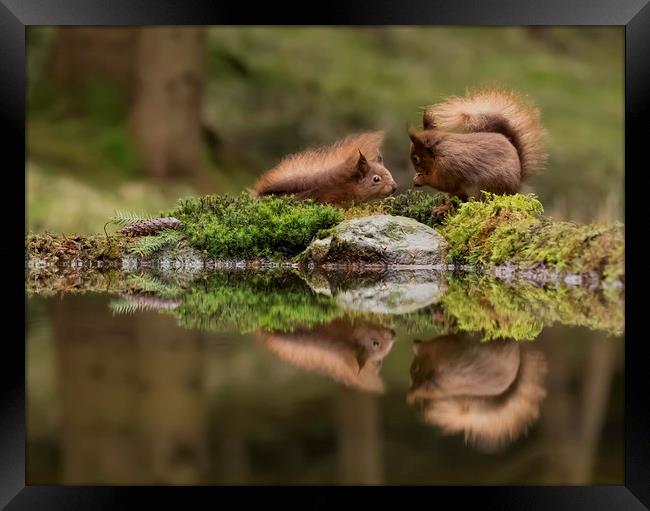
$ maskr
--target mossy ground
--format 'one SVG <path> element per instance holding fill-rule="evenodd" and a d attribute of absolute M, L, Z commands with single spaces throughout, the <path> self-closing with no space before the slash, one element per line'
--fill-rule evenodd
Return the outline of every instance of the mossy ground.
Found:
<path fill-rule="evenodd" d="M 300 201 L 292 197 L 269 197 L 257 198 L 243 192 L 238 195 L 211 195 L 203 197 L 180 200 L 177 207 L 166 213 L 181 220 L 184 224 L 182 231 L 192 245 L 214 259 L 234 258 L 245 259 L 269 258 L 274 259 L 286 258 L 297 255 L 314 239 L 319 232 L 332 227 L 341 221 L 343 217 L 340 211 L 332 206 L 316 204 L 312 201 Z"/>
<path fill-rule="evenodd" d="M 128 239 L 119 235 L 92 235 L 86 236 L 57 234 L 47 233 L 29 233 L 26 238 L 26 252 L 29 259 L 36 259 L 46 262 L 71 261 L 77 259 L 88 261 L 116 261 L 121 259 L 127 249 Z"/>
<path fill-rule="evenodd" d="M 567 222 L 557 222 L 543 215 L 543 206 L 534 195 L 500 195 L 486 194 L 485 200 L 467 202 L 461 205 L 454 214 L 448 216 L 439 230 L 451 246 L 448 255 L 450 262 L 488 266 L 512 262 L 522 269 L 540 263 L 550 268 L 577 274 L 593 272 L 607 282 L 624 281 L 624 229 L 622 224 L 578 224 Z"/>
<path fill-rule="evenodd" d="M 433 194 L 420 190 L 411 189 L 397 195 L 387 197 L 377 201 L 353 205 L 343 211 L 344 218 L 348 219 L 374 215 L 386 215 L 403 216 L 415 219 L 419 222 L 433 227 L 442 225 L 445 217 L 441 215 L 432 215 L 432 209 L 438 206 L 447 205 L 451 206 L 448 214 L 452 214 L 460 203 L 457 199 L 449 199 L 446 194 L 437 193 Z"/>
<path fill-rule="evenodd" d="M 174 216 L 184 223 L 172 241 L 178 246 L 188 245 L 210 259 L 255 260 L 259 259 L 288 260 L 298 255 L 315 239 L 324 237 L 343 219 L 378 214 L 406 216 L 437 229 L 449 243 L 448 262 L 486 267 L 509 263 L 525 268 L 541 264 L 548 268 L 575 274 L 593 273 L 606 282 L 624 282 L 624 229 L 622 224 L 578 224 L 554 221 L 544 216 L 542 205 L 534 195 L 486 195 L 483 200 L 472 200 L 463 203 L 440 194 L 433 195 L 420 191 L 411 191 L 404 194 L 345 209 L 298 200 L 291 196 L 254 198 L 244 192 L 238 195 L 211 195 L 180 200 L 175 209 L 161 213 L 161 216 Z M 119 236 L 55 236 L 47 233 L 27 235 L 27 257 L 52 260 L 73 259 L 86 255 L 85 259 L 117 259 L 127 251 L 149 256 L 151 251 L 137 252 L 144 244 L 157 250 L 162 247 L 154 236 L 133 239 Z M 432 215 L 432 209 L 441 205 L 449 205 L 447 215 Z M 161 240 L 164 232 L 157 235 Z"/>

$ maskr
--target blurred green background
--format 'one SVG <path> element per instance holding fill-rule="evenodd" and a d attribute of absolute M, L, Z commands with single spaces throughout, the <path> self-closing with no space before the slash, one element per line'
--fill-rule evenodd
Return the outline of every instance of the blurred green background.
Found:
<path fill-rule="evenodd" d="M 383 154 L 401 189 L 412 186 L 406 123 L 421 123 L 420 107 L 480 85 L 500 85 L 524 91 L 540 108 L 549 136 L 550 159 L 545 173 L 530 182 L 551 216 L 579 221 L 622 219 L 623 191 L 624 32 L 622 27 L 517 27 L 453 28 L 441 27 L 347 28 L 171 27 L 77 28 L 29 27 L 27 31 L 28 85 L 27 145 L 28 229 L 87 233 L 98 232 L 116 208 L 152 212 L 172 207 L 177 197 L 207 193 L 237 192 L 251 185 L 259 174 L 274 165 L 283 155 L 314 145 L 328 144 L 353 131 L 383 129 L 387 136 Z"/>

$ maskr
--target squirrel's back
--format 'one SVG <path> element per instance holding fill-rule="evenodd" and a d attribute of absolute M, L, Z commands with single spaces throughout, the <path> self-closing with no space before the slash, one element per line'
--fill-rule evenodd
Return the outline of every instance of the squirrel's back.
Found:
<path fill-rule="evenodd" d="M 383 140 L 383 133 L 378 131 L 350 135 L 329 146 L 315 149 L 310 149 L 287 156 L 280 161 L 277 165 L 260 177 L 253 187 L 252 192 L 256 195 L 301 193 L 306 191 L 329 186 L 340 185 L 353 180 L 356 170 L 359 153 L 363 153 L 368 159 L 375 159 L 379 153 L 381 144 Z"/>
<path fill-rule="evenodd" d="M 521 170 L 521 178 L 525 179 L 541 170 L 546 162 L 545 143 L 546 132 L 541 124 L 539 110 L 517 92 L 492 88 L 468 92 L 464 97 L 450 97 L 437 104 L 426 107 L 423 118 L 425 128 L 434 126 L 438 129 L 445 131 L 470 132 L 493 132 L 500 133 L 507 137 L 516 149 L 520 160 Z"/>

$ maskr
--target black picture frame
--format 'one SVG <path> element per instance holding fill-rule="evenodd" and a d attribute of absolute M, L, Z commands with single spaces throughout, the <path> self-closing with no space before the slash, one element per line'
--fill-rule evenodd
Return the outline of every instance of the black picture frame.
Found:
<path fill-rule="evenodd" d="M 551 487 L 413 487 L 406 489 L 409 501 L 415 497 L 426 499 L 432 506 L 445 501 L 460 509 L 472 503 L 498 509 L 617 509 L 648 509 L 650 505 L 650 424 L 646 395 L 650 382 L 649 371 L 645 368 L 644 345 L 639 315 L 632 310 L 643 307 L 640 295 L 643 291 L 642 235 L 633 236 L 629 233 L 642 232 L 644 180 L 647 169 L 644 129 L 650 114 L 650 7 L 647 0 L 546 0 L 542 2 L 457 0 L 444 3 L 424 0 L 397 2 L 387 0 L 310 3 L 282 7 L 279 3 L 197 2 L 178 0 L 0 0 L 0 113 L 6 132 L 2 140 L 6 183 L 15 178 L 17 187 L 5 183 L 5 197 L 25 195 L 25 184 L 13 170 L 25 164 L 25 28 L 31 25 L 264 25 L 333 25 L 625 25 L 625 205 L 627 282 L 626 287 L 625 484 L 621 486 Z M 126 487 L 25 486 L 25 346 L 18 342 L 19 336 L 6 335 L 0 375 L 0 399 L 2 414 L 0 425 L 0 505 L 10 509 L 121 509 L 138 505 L 139 497 L 147 496 L 148 506 L 158 505 L 157 500 L 173 505 L 188 506 L 189 491 L 182 488 Z M 15 276 L 17 289 L 20 246 L 24 263 L 24 229 L 12 220 L 13 233 L 0 247 L 6 274 Z M 325 506 L 337 496 L 337 491 L 320 489 L 317 500 L 303 488 L 266 488 L 273 495 L 291 496 L 291 502 Z M 245 488 L 193 488 L 215 499 L 210 505 L 217 505 L 230 490 L 239 506 L 260 495 Z M 380 500 L 406 504 L 397 493 L 383 488 L 366 488 Z"/>

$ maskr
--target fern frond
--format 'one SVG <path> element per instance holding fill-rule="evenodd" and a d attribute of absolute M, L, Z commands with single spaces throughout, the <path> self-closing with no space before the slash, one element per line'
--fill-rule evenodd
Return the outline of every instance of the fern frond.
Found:
<path fill-rule="evenodd" d="M 178 296 L 182 291 L 182 289 L 176 286 L 164 283 L 156 277 L 149 274 L 135 274 L 129 276 L 127 281 L 130 287 L 136 289 L 140 292 L 153 294 L 163 298 L 170 298 Z"/>
<path fill-rule="evenodd" d="M 129 226 L 141 221 L 153 219 L 154 217 L 153 215 L 144 213 L 138 213 L 131 211 L 116 210 L 114 214 L 110 219 L 111 222 L 117 225 L 124 226 Z"/>
<path fill-rule="evenodd" d="M 129 299 L 122 299 L 120 300 L 114 300 L 109 303 L 109 306 L 112 311 L 114 316 L 117 315 L 130 315 L 143 309 L 144 308 L 141 304 L 136 302 Z"/>
<path fill-rule="evenodd" d="M 179 242 L 183 237 L 181 233 L 175 230 L 167 229 L 157 233 L 156 235 L 146 236 L 140 238 L 129 248 L 129 252 L 141 257 L 148 257 L 165 246 L 170 244 Z"/>

